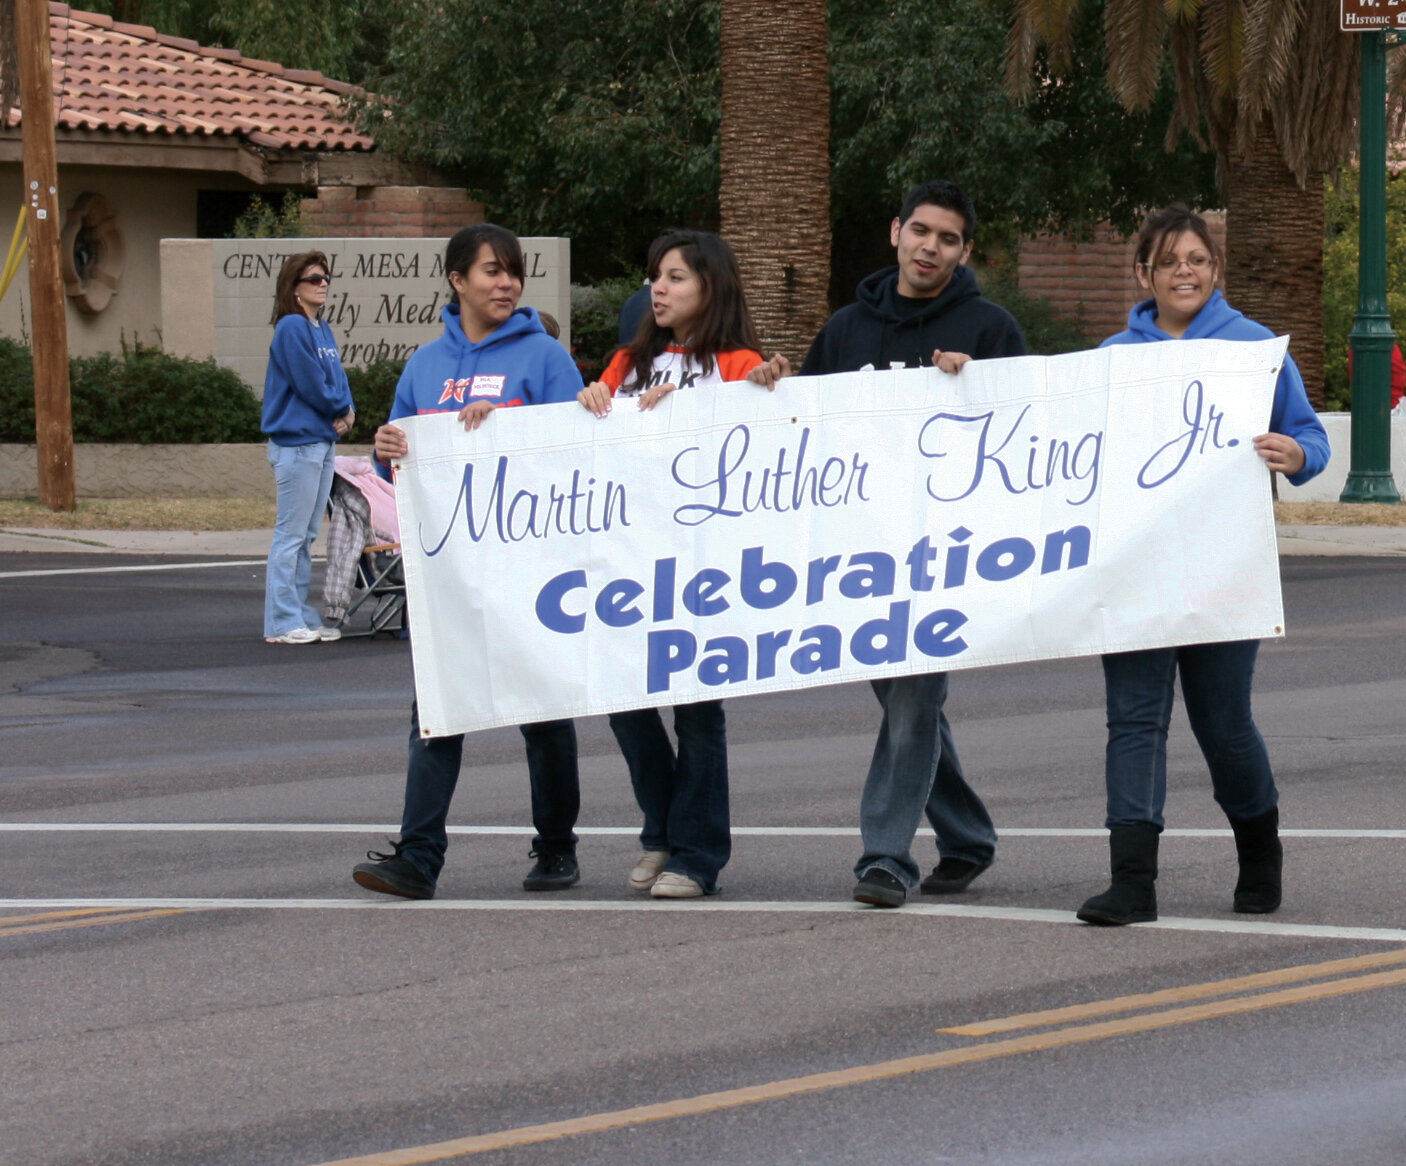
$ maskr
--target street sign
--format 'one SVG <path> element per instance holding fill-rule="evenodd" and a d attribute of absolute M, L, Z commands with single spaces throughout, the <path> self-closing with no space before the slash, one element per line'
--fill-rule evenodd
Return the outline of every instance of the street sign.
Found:
<path fill-rule="evenodd" d="M 1340 0 L 1340 30 L 1352 32 L 1367 32 L 1399 28 L 1406 29 L 1406 0 Z"/>

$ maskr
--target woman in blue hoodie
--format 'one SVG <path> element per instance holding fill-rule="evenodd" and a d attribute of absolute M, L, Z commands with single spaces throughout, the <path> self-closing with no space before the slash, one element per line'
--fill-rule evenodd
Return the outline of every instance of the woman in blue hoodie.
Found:
<path fill-rule="evenodd" d="M 389 421 L 375 433 L 374 445 L 378 471 L 390 478 L 390 463 L 408 453 L 407 435 L 394 421 L 418 414 L 454 412 L 467 429 L 478 429 L 496 408 L 574 401 L 582 386 L 580 374 L 565 348 L 545 332 L 535 309 L 518 307 L 524 280 L 524 258 L 516 235 L 494 224 L 482 223 L 461 229 L 446 246 L 445 269 L 455 300 L 443 308 L 444 335 L 413 353 L 398 383 Z M 406 792 L 400 837 L 389 854 L 373 852 L 353 869 L 354 881 L 372 891 L 414 899 L 432 899 L 447 849 L 446 819 L 460 770 L 464 735 L 421 738 L 417 707 L 412 705 Z M 525 738 L 535 832 L 531 854 L 537 861 L 522 884 L 529 891 L 563 890 L 579 881 L 574 827 L 580 804 L 574 723 L 568 719 L 520 726 Z"/>
<path fill-rule="evenodd" d="M 355 419 L 352 396 L 330 326 L 320 318 L 330 283 L 330 265 L 324 253 L 312 251 L 292 255 L 284 262 L 276 282 L 275 329 L 268 362 L 262 408 L 262 431 L 269 436 L 267 456 L 276 476 L 276 522 L 267 563 L 264 632 L 268 643 L 305 644 L 340 638 L 339 629 L 325 626 L 308 600 L 311 577 L 311 551 L 330 492 L 336 441 L 350 431 Z"/>
<path fill-rule="evenodd" d="M 1266 748 L 1251 716 L 1251 690 L 1258 640 L 1192 645 L 1104 655 L 1108 732 L 1106 753 L 1107 825 L 1110 832 L 1111 887 L 1083 904 L 1077 917 L 1091 924 L 1120 925 L 1157 919 L 1155 883 L 1166 782 L 1166 740 L 1178 672 L 1190 724 L 1210 769 L 1214 795 L 1232 825 L 1240 868 L 1232 905 L 1238 913 L 1270 914 L 1280 905 L 1282 850 L 1278 834 L 1278 797 Z M 1261 340 L 1274 334 L 1230 306 L 1216 287 L 1221 265 L 1220 252 L 1203 219 L 1179 204 L 1149 215 L 1136 241 L 1135 276 L 1152 297 L 1131 309 L 1128 329 L 1107 339 L 1102 346 L 1190 339 Z M 1269 470 L 1282 473 L 1297 486 L 1323 470 L 1330 453 L 1327 436 L 1308 399 L 1296 364 L 1287 354 L 1276 387 L 1268 432 L 1255 438 L 1253 446 Z"/>

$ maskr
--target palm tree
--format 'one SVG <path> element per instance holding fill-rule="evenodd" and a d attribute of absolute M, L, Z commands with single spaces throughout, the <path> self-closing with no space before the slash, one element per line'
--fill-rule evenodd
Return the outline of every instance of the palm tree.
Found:
<path fill-rule="evenodd" d="M 830 255 L 830 198 L 828 42 L 825 0 L 791 0 L 784 4 L 755 0 L 722 0 L 721 21 L 722 101 L 720 139 L 720 209 L 722 232 L 735 250 L 751 309 L 768 355 L 777 350 L 798 362 L 827 316 Z"/>
<path fill-rule="evenodd" d="M 1176 84 L 1176 108 L 1166 133 L 1169 149 L 1184 132 L 1215 149 L 1227 214 L 1226 288 L 1236 306 L 1279 333 L 1291 333 L 1293 351 L 1315 405 L 1322 405 L 1323 342 L 1322 321 L 1323 177 L 1350 158 L 1356 143 L 1359 55 L 1357 38 L 1339 32 L 1337 6 L 1322 0 L 1104 0 L 1108 84 L 1127 109 L 1146 110 L 1157 91 L 1168 54 Z M 1080 0 L 1016 0 L 1007 55 L 1007 88 L 1017 97 L 1029 92 L 1037 50 L 1043 42 L 1056 65 L 1070 45 Z"/>

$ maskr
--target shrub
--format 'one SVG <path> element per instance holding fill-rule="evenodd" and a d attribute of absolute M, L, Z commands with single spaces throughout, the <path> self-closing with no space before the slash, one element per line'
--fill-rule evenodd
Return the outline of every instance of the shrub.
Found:
<path fill-rule="evenodd" d="M 1096 342 L 1085 333 L 1082 326 L 1082 310 L 1074 322 L 1060 314 L 1050 300 L 1021 292 L 1017 286 L 1006 281 L 996 272 L 983 273 L 980 280 L 983 294 L 989 299 L 1007 309 L 1018 321 L 1024 333 L 1028 350 L 1031 354 L 1050 355 L 1083 350 L 1097 346 Z"/>
<path fill-rule="evenodd" d="M 406 362 L 402 360 L 382 360 L 363 366 L 347 366 L 346 371 L 356 409 L 357 419 L 352 431 L 343 441 L 370 444 L 376 429 L 386 422 L 390 412 L 397 383 Z"/>
<path fill-rule="evenodd" d="M 246 208 L 238 217 L 231 228 L 230 238 L 297 238 L 308 237 L 302 222 L 301 197 L 296 191 L 287 191 L 277 205 L 257 195 L 252 198 Z"/>
<path fill-rule="evenodd" d="M 186 443 L 256 442 L 262 440 L 259 405 L 253 394 L 234 372 L 216 365 L 214 361 L 177 357 L 139 344 L 115 354 L 71 358 L 69 368 L 74 438 L 75 442 Z M 33 369 L 31 351 L 11 340 L 0 337 L 0 441 L 30 443 L 35 440 Z"/>
<path fill-rule="evenodd" d="M 1351 389 L 1348 364 L 1349 338 L 1357 308 L 1359 240 L 1359 171 L 1353 166 L 1344 168 L 1337 183 L 1327 182 L 1325 189 L 1325 241 L 1322 297 L 1325 350 L 1324 379 L 1324 408 L 1329 411 L 1350 411 Z M 1394 327 L 1400 336 L 1406 317 L 1406 173 L 1388 174 L 1386 218 L 1387 266 L 1387 301 Z"/>
<path fill-rule="evenodd" d="M 627 278 L 604 281 L 594 286 L 572 285 L 571 290 L 571 328 L 572 354 L 586 384 L 597 379 L 618 345 L 618 320 L 620 309 L 626 299 L 641 286 L 640 278 Z"/>

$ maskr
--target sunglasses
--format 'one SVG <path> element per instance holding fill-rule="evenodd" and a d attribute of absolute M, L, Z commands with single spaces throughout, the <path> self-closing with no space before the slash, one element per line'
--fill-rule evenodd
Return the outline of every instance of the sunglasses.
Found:
<path fill-rule="evenodd" d="M 332 280 L 332 276 L 322 274 L 304 277 L 298 281 L 301 283 L 307 283 L 317 285 L 329 285 Z"/>

